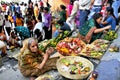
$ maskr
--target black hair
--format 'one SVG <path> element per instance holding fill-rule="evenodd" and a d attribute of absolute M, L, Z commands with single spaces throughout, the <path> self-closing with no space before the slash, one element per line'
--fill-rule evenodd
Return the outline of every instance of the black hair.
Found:
<path fill-rule="evenodd" d="M 108 8 L 107 6 L 106 11 L 110 13 L 111 16 L 112 14 L 115 18 L 113 11 L 114 13 L 113 8 L 109 7 Z"/>
<path fill-rule="evenodd" d="M 44 11 L 45 9 L 48 13 L 49 9 L 48 7 L 44 7 Z"/>
<path fill-rule="evenodd" d="M 102 17 L 102 14 L 98 13 L 95 13 L 93 16 L 93 18 L 95 21 L 99 18 Z"/>
<path fill-rule="evenodd" d="M 39 35 L 41 35 L 41 33 L 39 29 L 37 29 L 33 32 L 38 36 Z"/>
<path fill-rule="evenodd" d="M 72 6 L 75 0 L 70 0 L 70 3 Z"/>
<path fill-rule="evenodd" d="M 60 20 L 56 22 L 59 23 L 57 24 L 64 25 L 64 21 L 62 20 Z"/>
<path fill-rule="evenodd" d="M 24 5 L 25 6 L 27 6 L 26 2 Z"/>
<path fill-rule="evenodd" d="M 42 23 L 42 16 L 40 12 L 37 19 L 41 21 Z"/>
<path fill-rule="evenodd" d="M 44 8 L 42 5 L 40 8 L 43 12 Z"/>
<path fill-rule="evenodd" d="M 8 19 L 8 15 L 5 15 L 5 19 Z"/>
<path fill-rule="evenodd" d="M 18 12 L 17 14 L 17 17 L 20 18 L 21 18 L 21 16 Z"/>
<path fill-rule="evenodd" d="M 95 22 L 96 27 L 100 28 L 100 27 L 96 20 L 100 18 L 101 16 L 102 18 L 102 14 L 98 13 L 95 13 L 93 16 L 93 18 Z"/>
<path fill-rule="evenodd" d="M 38 4 L 37 3 L 34 5 L 38 7 Z"/>
<path fill-rule="evenodd" d="M 66 9 L 66 6 L 62 5 L 60 5 L 60 8 L 64 10 Z"/>
<path fill-rule="evenodd" d="M 35 35 L 37 35 L 38 42 L 42 41 L 42 34 L 39 29 L 37 29 L 34 31 Z"/>

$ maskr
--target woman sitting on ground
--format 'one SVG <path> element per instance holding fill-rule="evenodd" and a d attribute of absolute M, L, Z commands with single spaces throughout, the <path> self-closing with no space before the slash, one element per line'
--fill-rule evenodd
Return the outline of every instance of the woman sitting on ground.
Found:
<path fill-rule="evenodd" d="M 56 69 L 56 62 L 58 58 L 59 57 L 53 58 L 51 58 L 49 59 L 50 54 L 53 53 L 54 49 L 50 47 L 49 49 L 48 47 L 44 55 L 42 55 L 42 53 L 38 48 L 38 43 L 34 40 L 36 39 L 30 38 L 27 39 L 23 41 L 23 46 L 20 52 L 20 54 L 18 60 L 19 68 L 21 72 L 24 76 L 30 77 L 39 76 L 47 71 L 54 69 Z"/>
<path fill-rule="evenodd" d="M 80 33 L 79 36 L 81 39 L 87 43 L 89 43 L 101 37 L 102 33 L 106 30 L 110 29 L 111 27 L 112 26 L 108 26 L 101 28 L 100 24 L 101 24 L 102 19 L 102 15 L 100 13 L 96 13 L 93 15 L 93 19 L 91 19 L 85 22 L 85 24 L 80 28 L 79 33 Z"/>

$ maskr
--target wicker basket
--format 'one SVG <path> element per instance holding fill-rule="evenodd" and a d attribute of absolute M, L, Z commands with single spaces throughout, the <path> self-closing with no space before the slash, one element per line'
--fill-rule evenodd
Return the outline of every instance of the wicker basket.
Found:
<path fill-rule="evenodd" d="M 77 56 L 65 56 L 67 57 L 60 58 L 57 62 L 57 68 L 59 73 L 63 76 L 70 79 L 84 79 L 88 77 L 93 70 L 94 68 L 93 64 L 88 60 L 84 58 Z M 85 66 L 90 67 L 90 71 L 85 74 L 71 74 L 67 71 L 64 71 L 62 68 L 63 64 L 64 65 L 61 60 L 63 59 L 72 60 L 73 62 L 73 60 L 77 61 L 75 60 L 80 61 L 85 65 Z"/>

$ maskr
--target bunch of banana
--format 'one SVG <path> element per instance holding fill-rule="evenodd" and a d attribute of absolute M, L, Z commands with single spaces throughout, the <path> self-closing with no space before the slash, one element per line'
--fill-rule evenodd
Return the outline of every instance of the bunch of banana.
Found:
<path fill-rule="evenodd" d="M 115 31 L 111 30 L 109 31 L 104 35 L 103 39 L 111 41 L 117 38 L 118 36 L 118 35 Z"/>

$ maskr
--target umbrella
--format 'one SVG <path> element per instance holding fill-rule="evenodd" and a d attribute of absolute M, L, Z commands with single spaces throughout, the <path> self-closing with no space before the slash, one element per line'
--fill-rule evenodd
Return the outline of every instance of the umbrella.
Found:
<path fill-rule="evenodd" d="M 19 32 L 19 36 L 20 35 L 27 38 L 30 37 L 30 32 L 28 28 L 23 26 L 18 26 L 14 28 L 16 29 L 15 30 L 18 34 Z"/>

